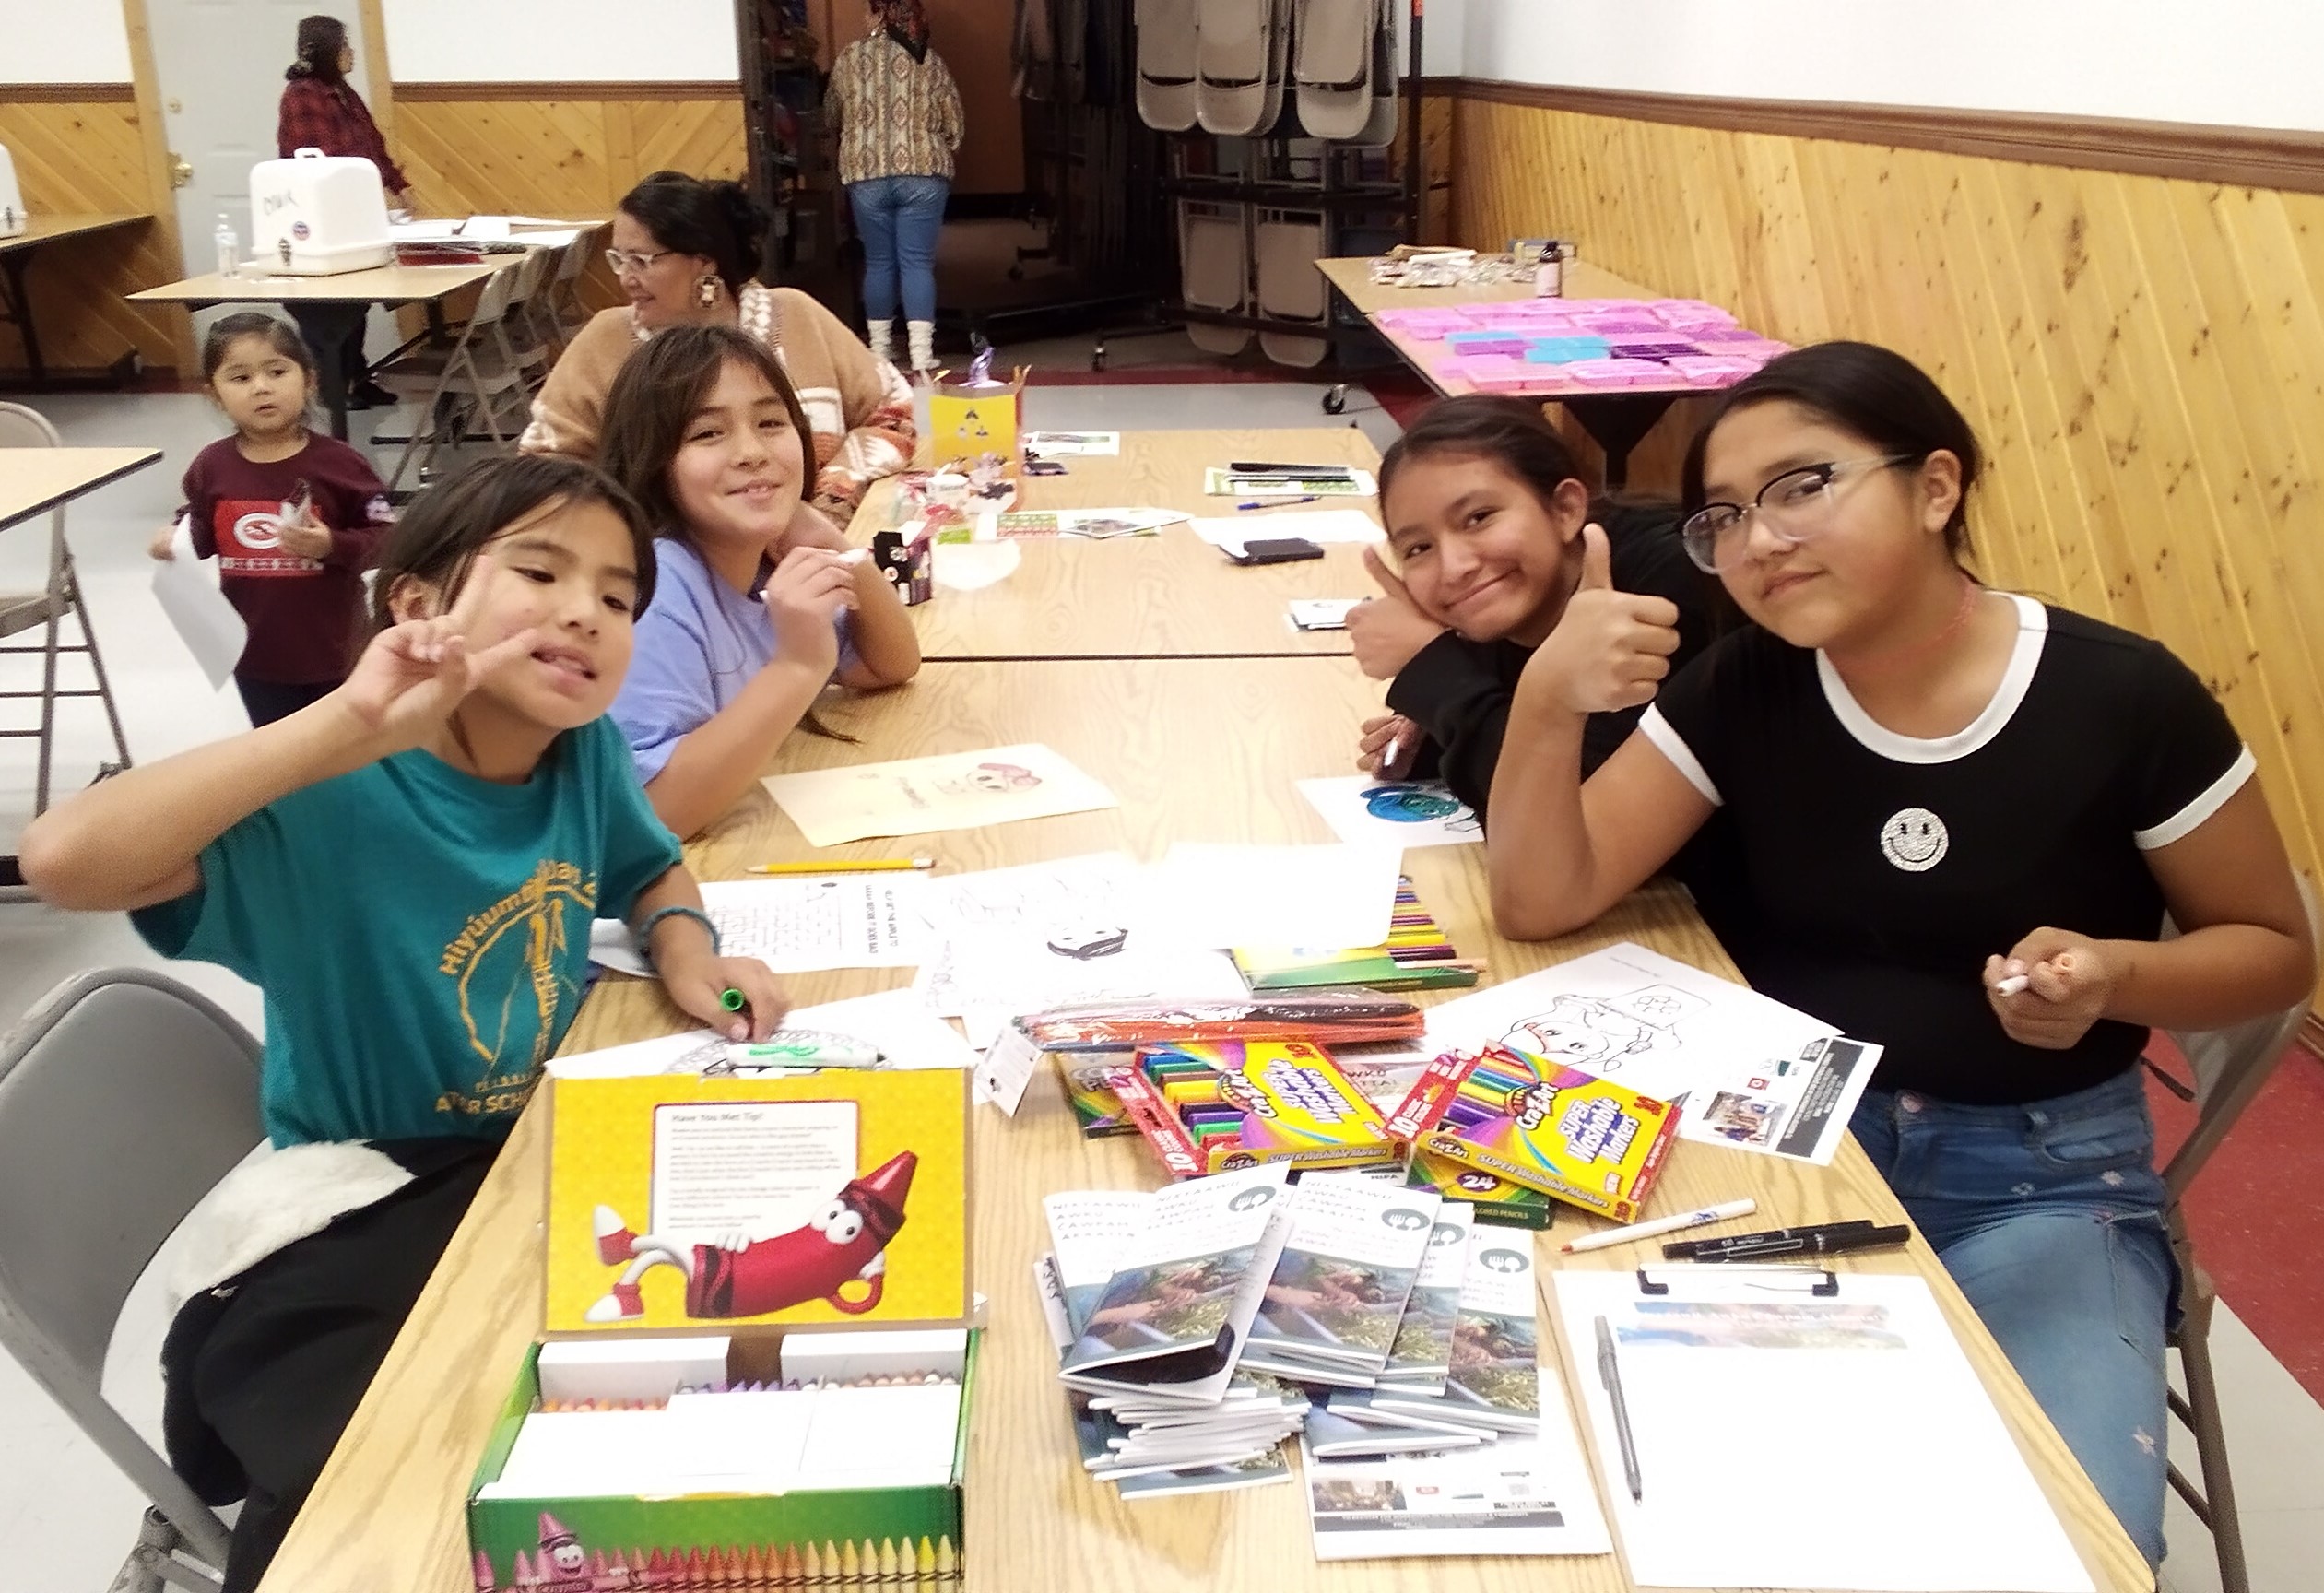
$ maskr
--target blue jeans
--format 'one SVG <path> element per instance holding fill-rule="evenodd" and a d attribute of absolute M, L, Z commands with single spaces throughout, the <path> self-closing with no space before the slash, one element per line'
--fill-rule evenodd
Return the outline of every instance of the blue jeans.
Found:
<path fill-rule="evenodd" d="M 923 174 L 869 179 L 846 186 L 856 227 L 866 251 L 864 293 L 865 313 L 870 320 L 893 320 L 900 300 L 907 321 L 933 322 L 936 312 L 935 256 L 950 188 L 949 179 Z"/>
<path fill-rule="evenodd" d="M 1867 1091 L 1851 1121 L 1852 1130 L 2151 1566 L 2161 1563 L 2165 1472 L 2165 1334 L 2177 1279 L 2165 1225 L 2166 1190 L 2153 1168 L 2153 1133 L 2138 1068 L 2075 1094 L 2020 1106 L 1972 1106 L 1944 1103 L 1908 1092 Z"/>

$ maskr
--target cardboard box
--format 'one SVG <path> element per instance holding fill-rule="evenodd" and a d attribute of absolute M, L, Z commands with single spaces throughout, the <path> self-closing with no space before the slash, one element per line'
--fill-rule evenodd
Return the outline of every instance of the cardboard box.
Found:
<path fill-rule="evenodd" d="M 525 1420 L 540 1403 L 537 1348 L 528 1350 L 470 1484 L 467 1516 L 476 1587 L 479 1593 L 588 1593 L 768 1586 L 956 1587 L 961 1565 L 969 1422 L 981 1334 L 971 1332 L 961 1384 L 960 1415 L 949 1480 L 919 1487 L 794 1489 L 779 1494 L 711 1493 L 668 1497 L 478 1496 L 500 1480 Z M 737 1339 L 737 1353 L 775 1354 L 762 1339 L 753 1350 Z"/>
<path fill-rule="evenodd" d="M 929 457 L 939 463 L 954 459 L 975 459 L 987 452 L 997 455 L 1011 467 L 1020 465 L 1021 397 L 1027 372 L 1020 368 L 1008 382 L 994 381 L 980 387 L 962 383 L 938 382 L 930 395 Z"/>
<path fill-rule="evenodd" d="M 1676 1132 L 1679 1115 L 1670 1104 L 1522 1050 L 1496 1044 L 1477 1053 L 1450 1053 L 1431 1063 L 1386 1124 L 1390 1132 L 1421 1152 L 1499 1174 L 1510 1181 L 1622 1222 L 1635 1221 Z"/>

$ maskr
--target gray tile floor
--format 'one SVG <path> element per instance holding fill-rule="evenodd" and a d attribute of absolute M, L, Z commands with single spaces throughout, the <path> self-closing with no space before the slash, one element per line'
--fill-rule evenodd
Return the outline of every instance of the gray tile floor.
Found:
<path fill-rule="evenodd" d="M 39 401 L 73 444 L 159 444 L 165 462 L 74 504 L 70 535 L 135 757 L 145 761 L 241 730 L 245 723 L 233 691 L 210 692 L 150 596 L 144 543 L 174 505 L 177 478 L 193 454 L 220 431 L 214 413 L 200 396 L 71 396 Z M 34 1593 L 101 1593 L 133 1539 L 141 1499 L 11 1361 L 0 1356 L 0 1540 L 9 1546 L 0 1587 Z M 2231 1315 L 2223 1314 L 2216 1348 L 2258 1593 L 2315 1593 L 2324 1561 L 2324 1412 Z M 1331 423 L 1319 410 L 1323 384 L 1139 385 L 1032 388 L 1027 398 L 1028 425 L 1091 428 L 1292 427 Z M 0 1026 L 12 1021 L 67 973 L 91 966 L 155 963 L 118 915 L 73 915 L 32 903 L 0 903 Z M 156 1270 L 130 1299 L 108 1363 L 108 1388 L 143 1431 L 159 1435 L 159 1384 L 154 1360 L 165 1327 Z M 2174 1499 L 2164 1586 L 2173 1593 L 2215 1593 L 2208 1535 Z M 91 705 L 69 706 L 57 756 L 59 791 L 77 789 L 107 754 L 101 720 Z M 30 743 L 0 741 L 0 843 L 14 837 L 32 806 Z M 218 969 L 179 964 L 176 971 L 256 1030 L 261 1022 L 257 992 Z M 28 524 L 0 534 L 0 590 L 35 574 L 45 553 L 42 530 Z M 1088 340 L 1064 339 L 1023 350 L 1042 369 L 1086 366 Z M 1397 429 L 1360 388 L 1347 416 L 1383 445 Z M 1143 364 L 1192 365 L 1197 356 L 1156 338 Z M 1109 358 L 1126 377 L 1132 362 L 1119 343 Z"/>

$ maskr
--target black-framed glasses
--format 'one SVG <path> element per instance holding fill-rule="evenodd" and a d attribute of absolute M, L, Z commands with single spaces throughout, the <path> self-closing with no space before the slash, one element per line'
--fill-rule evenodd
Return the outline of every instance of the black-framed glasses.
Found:
<path fill-rule="evenodd" d="M 1756 515 L 1780 541 L 1793 547 L 1811 540 L 1831 528 L 1834 484 L 1870 470 L 1918 462 L 1925 454 L 1899 454 L 1809 465 L 1781 474 L 1764 484 L 1748 507 L 1724 502 L 1706 504 L 1682 522 L 1681 535 L 1687 556 L 1703 572 L 1717 574 L 1740 562 L 1748 543 L 1749 523 Z"/>
<path fill-rule="evenodd" d="M 616 275 L 641 275 L 659 259 L 677 253 L 673 250 L 661 250 L 646 253 L 610 249 L 605 250 L 605 258 Z"/>

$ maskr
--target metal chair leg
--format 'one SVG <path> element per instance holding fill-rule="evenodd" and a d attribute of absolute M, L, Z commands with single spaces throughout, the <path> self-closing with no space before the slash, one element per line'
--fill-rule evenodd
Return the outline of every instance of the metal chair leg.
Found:
<path fill-rule="evenodd" d="M 127 749 L 124 729 L 83 594 L 78 587 L 77 569 L 71 565 L 68 554 L 67 573 L 73 605 L 80 625 L 97 687 L 103 705 L 115 746 L 118 761 L 114 772 L 133 766 L 133 761 Z"/>
<path fill-rule="evenodd" d="M 49 599 L 44 633 L 41 720 L 38 748 L 35 817 L 44 813 L 49 803 L 56 703 L 56 678 L 63 609 L 53 592 Z"/>
<path fill-rule="evenodd" d="M 2203 1513 L 2212 1534 L 2224 1593 L 2250 1593 L 2249 1576 L 2236 1507 L 2208 1339 L 2208 1320 L 2195 1331 L 2181 1331 L 2179 1348 L 2188 1390 L 2184 1418 L 2194 1438 L 2205 1505 Z"/>

